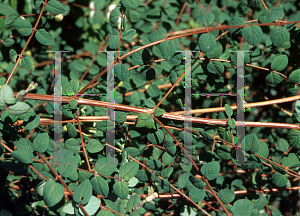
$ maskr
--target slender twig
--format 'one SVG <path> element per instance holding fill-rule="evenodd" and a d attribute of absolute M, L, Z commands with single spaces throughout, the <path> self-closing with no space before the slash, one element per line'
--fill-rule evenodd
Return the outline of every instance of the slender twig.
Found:
<path fill-rule="evenodd" d="M 272 122 L 245 122 L 245 127 L 249 126 L 252 127 L 257 127 L 280 128 L 295 129 L 299 130 L 300 126 L 297 124 L 282 123 Z M 300 95 L 290 97 L 267 101 L 254 103 L 250 103 L 245 105 L 244 104 L 245 108 L 251 107 L 264 106 L 269 105 L 275 103 L 281 103 L 299 100 Z M 190 121 L 197 123 L 210 125 L 214 125 L 227 126 L 227 120 L 215 119 L 211 119 L 192 117 Z M 120 110 L 128 112 L 145 113 L 152 113 L 151 109 L 142 108 L 125 105 L 117 104 L 112 104 L 116 110 Z M 78 98 L 78 104 L 84 105 L 88 105 L 102 107 L 106 108 L 108 104 L 107 102 L 90 100 L 88 99 Z M 54 95 L 46 95 L 32 94 L 28 93 L 24 98 L 26 99 L 35 100 L 54 101 Z M 183 115 L 177 115 L 183 113 L 181 111 L 173 113 L 165 113 L 161 116 L 164 118 L 176 120 L 184 121 L 185 119 Z M 225 107 L 219 107 L 215 108 L 206 109 L 206 110 L 212 112 L 225 111 Z M 61 103 L 69 103 L 72 98 L 70 97 L 62 97 Z M 191 113 L 193 114 L 199 112 L 199 110 L 192 110 Z M 232 110 L 236 109 L 236 106 L 231 106 Z"/>
<path fill-rule="evenodd" d="M 34 27 L 33 26 L 33 30 L 26 43 L 20 54 L 19 53 L 18 58 L 16 63 L 12 71 L 7 79 L 7 80 L 5 84 L 9 84 L 8 83 L 13 75 L 21 58 L 22 58 L 24 52 L 32 38 L 35 32 L 36 30 L 37 32 L 37 27 L 41 18 L 43 12 L 48 0 L 46 0 L 43 2 L 43 6 L 40 13 L 36 23 Z"/>
<path fill-rule="evenodd" d="M 175 24 L 175 28 L 176 28 L 178 24 L 185 9 L 187 5 L 187 2 L 185 2 L 182 7 L 178 16 Z"/>
<path fill-rule="evenodd" d="M 82 147 L 84 151 L 84 153 L 86 160 L 89 170 L 90 171 L 91 171 L 91 167 L 89 161 L 86 151 L 85 147 L 85 143 L 84 143 L 82 134 L 81 129 L 81 125 L 79 121 L 78 109 L 76 109 L 76 113 L 78 125 L 79 130 L 80 134 L 81 141 Z"/>
<path fill-rule="evenodd" d="M 88 72 L 89 70 L 96 58 L 98 53 L 98 50 L 96 55 L 94 55 L 94 56 L 89 64 L 81 78 L 80 78 L 79 82 L 80 84 Z"/>

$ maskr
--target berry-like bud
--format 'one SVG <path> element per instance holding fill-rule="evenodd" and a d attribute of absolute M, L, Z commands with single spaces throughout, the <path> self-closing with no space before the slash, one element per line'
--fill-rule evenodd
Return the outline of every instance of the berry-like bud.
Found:
<path fill-rule="evenodd" d="M 64 16 L 61 14 L 59 14 L 55 16 L 55 20 L 58 22 L 61 22 L 63 20 Z"/>

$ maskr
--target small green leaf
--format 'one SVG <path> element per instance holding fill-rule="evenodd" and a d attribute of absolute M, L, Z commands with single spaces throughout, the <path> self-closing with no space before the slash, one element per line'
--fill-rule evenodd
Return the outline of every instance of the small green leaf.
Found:
<path fill-rule="evenodd" d="M 77 158 L 74 156 L 68 156 L 64 158 L 63 159 L 60 163 L 58 167 L 58 172 L 64 177 L 69 177 L 74 174 L 73 173 L 77 171 Z"/>
<path fill-rule="evenodd" d="M 14 96 L 12 88 L 9 85 L 5 84 L 1 87 L 0 92 L 0 107 L 3 107 L 7 105 L 11 107 L 11 105 L 15 105 L 16 104 L 16 100 Z"/>
<path fill-rule="evenodd" d="M 298 70 L 294 70 L 289 76 L 289 80 L 292 82 L 297 83 L 295 84 L 300 84 L 300 69 L 296 69 Z"/>
<path fill-rule="evenodd" d="M 114 71 L 115 69 L 115 74 L 119 80 L 124 81 L 128 79 L 129 75 L 129 71 L 128 69 L 124 64 L 120 63 L 116 63 L 115 66 Z"/>
<path fill-rule="evenodd" d="M 225 104 L 225 111 L 228 117 L 231 117 L 233 115 L 233 111 L 231 107 L 229 106 L 231 105 Z"/>
<path fill-rule="evenodd" d="M 48 113 L 49 114 L 54 114 L 54 102 L 52 102 L 48 101 L 46 106 L 46 110 Z"/>
<path fill-rule="evenodd" d="M 16 12 L 11 6 L 5 3 L 0 3 L 0 13 L 5 15 L 6 16 L 12 13 Z"/>
<path fill-rule="evenodd" d="M 139 164 L 137 162 L 133 161 L 129 162 L 128 162 L 123 165 L 120 166 L 119 172 L 119 176 L 122 178 L 123 178 L 128 181 L 137 174 L 137 173 L 139 169 Z"/>
<path fill-rule="evenodd" d="M 259 43 L 262 36 L 262 30 L 260 26 L 254 25 L 250 25 L 252 26 L 245 26 L 247 27 L 243 28 L 242 33 L 243 38 L 250 44 L 254 46 L 258 44 Z"/>
<path fill-rule="evenodd" d="M 235 129 L 236 127 L 236 123 L 235 119 L 231 118 L 230 117 L 227 121 L 228 126 L 232 129 Z"/>
<path fill-rule="evenodd" d="M 269 152 L 268 145 L 264 142 L 260 142 L 259 151 L 255 153 L 265 158 L 267 158 L 269 154 Z"/>
<path fill-rule="evenodd" d="M 14 39 L 10 38 L 7 38 L 3 40 L 3 44 L 5 47 L 9 47 L 13 45 L 14 45 L 15 42 Z"/>
<path fill-rule="evenodd" d="M 286 185 L 288 181 L 287 176 L 279 173 L 280 172 L 275 172 L 272 176 L 272 181 L 275 185 L 277 187 L 282 187 L 286 186 Z"/>
<path fill-rule="evenodd" d="M 254 134 L 247 134 L 249 135 L 245 136 L 245 151 L 249 151 L 251 153 L 256 153 L 258 152 L 260 148 L 260 144 L 258 139 L 256 135 Z"/>
<path fill-rule="evenodd" d="M 87 179 L 85 180 L 75 188 L 73 195 L 73 200 L 77 203 L 79 203 L 83 205 L 86 205 L 89 201 L 92 195 L 92 186 L 89 180 L 90 179 Z"/>
<path fill-rule="evenodd" d="M 267 20 L 269 22 L 274 22 L 275 20 L 279 20 L 283 19 L 284 15 L 284 11 L 283 9 L 278 7 L 275 7 L 272 10 L 271 9 L 267 15 L 266 21 Z"/>
<path fill-rule="evenodd" d="M 228 23 L 228 26 L 233 26 L 244 25 L 245 23 L 245 19 L 242 17 L 238 17 L 240 18 L 237 18 L 233 20 Z M 242 28 L 229 28 L 228 31 L 230 33 L 236 34 L 240 33 L 241 29 Z"/>
<path fill-rule="evenodd" d="M 288 63 L 288 59 L 287 55 L 280 55 L 278 56 L 274 59 L 273 60 L 271 64 L 271 69 L 277 71 L 282 71 L 286 67 Z"/>
<path fill-rule="evenodd" d="M 131 100 L 134 104 L 138 106 L 142 104 L 141 103 L 145 100 L 145 96 L 143 92 L 138 91 L 134 91 L 131 96 Z"/>
<path fill-rule="evenodd" d="M 153 80 L 155 78 L 156 74 L 155 69 L 149 66 L 145 65 L 140 67 L 139 66 L 139 70 L 142 77 L 146 80 Z"/>
<path fill-rule="evenodd" d="M 20 139 L 16 142 L 13 144 L 18 148 L 16 149 L 23 148 L 27 148 L 31 150 L 32 150 L 32 142 L 29 140 L 25 138 L 22 138 Z"/>
<path fill-rule="evenodd" d="M 124 182 L 116 182 L 113 186 L 113 190 L 118 197 L 122 199 L 126 199 L 129 193 L 129 189 L 126 183 Z"/>
<path fill-rule="evenodd" d="M 206 12 L 206 13 L 202 15 L 200 19 L 198 21 L 199 24 L 202 23 L 206 26 L 210 26 L 213 21 L 214 21 L 215 17 L 215 16 L 214 14 L 210 12 Z"/>
<path fill-rule="evenodd" d="M 30 106 L 27 103 L 23 102 L 17 102 L 15 105 L 11 106 L 8 107 L 9 114 L 13 116 L 17 116 L 28 112 L 30 110 Z"/>
<path fill-rule="evenodd" d="M 149 98 L 145 100 L 144 103 L 147 107 L 152 108 L 154 108 L 156 105 L 154 101 L 150 98 Z"/>
<path fill-rule="evenodd" d="M 79 80 L 75 79 L 77 80 L 71 80 L 67 85 L 65 90 L 67 94 L 68 93 L 75 94 L 79 91 L 80 87 Z"/>
<path fill-rule="evenodd" d="M 76 109 L 77 105 L 78 105 L 78 101 L 76 99 L 72 99 L 69 103 L 69 104 L 71 108 L 72 109 Z"/>
<path fill-rule="evenodd" d="M 167 32 L 164 28 L 160 28 L 154 32 L 150 34 L 149 39 L 150 42 L 154 42 L 159 40 L 166 39 L 167 37 Z"/>
<path fill-rule="evenodd" d="M 115 121 L 116 123 L 120 123 L 121 124 L 125 122 L 127 117 L 127 113 L 122 111 L 115 111 L 111 113 L 111 119 L 114 119 L 115 117 Z"/>
<path fill-rule="evenodd" d="M 244 199 L 240 199 L 235 202 L 234 202 L 233 206 L 231 210 L 232 210 L 233 215 L 238 216 L 250 216 L 252 214 L 253 208 L 253 203 L 249 200 Z"/>
<path fill-rule="evenodd" d="M 145 127 L 149 129 L 152 129 L 153 128 L 155 124 L 153 123 L 155 123 L 153 118 L 152 117 L 149 113 L 141 113 L 138 115 L 138 119 L 137 122 L 136 127 Z"/>
<path fill-rule="evenodd" d="M 116 8 L 111 11 L 109 18 L 110 22 L 114 25 L 117 24 L 119 18 L 122 14 L 120 10 L 122 8 L 118 6 Z"/>
<path fill-rule="evenodd" d="M 223 146 L 220 146 L 218 147 L 216 152 L 219 157 L 224 160 L 230 160 L 231 156 L 231 150 L 229 146 L 221 145 Z"/>
<path fill-rule="evenodd" d="M 110 175 L 117 170 L 116 169 L 118 161 L 115 157 L 113 161 L 109 160 L 108 161 L 106 157 L 104 158 L 98 159 L 95 165 L 94 170 L 95 171 L 102 175 Z"/>
<path fill-rule="evenodd" d="M 97 197 L 93 196 L 92 196 L 87 205 L 84 206 L 85 211 L 89 214 L 87 215 L 95 215 L 95 214 L 100 207 L 100 202 L 101 202 Z M 79 211 L 81 215 L 84 215 L 84 213 L 81 209 L 80 207 L 79 210 Z"/>
<path fill-rule="evenodd" d="M 300 132 L 299 130 L 291 129 L 290 129 L 287 136 L 287 141 L 288 141 L 290 146 L 297 149 L 300 149 Z"/>
<path fill-rule="evenodd" d="M 205 196 L 206 193 L 204 189 L 193 188 L 193 189 L 189 191 L 189 195 L 190 199 L 194 202 L 199 202 L 203 200 Z"/>
<path fill-rule="evenodd" d="M 164 139 L 164 132 L 163 134 L 162 130 L 159 129 L 154 132 L 150 132 L 148 133 L 147 138 L 151 143 L 155 145 L 159 145 L 159 144 L 163 143 Z"/>
<path fill-rule="evenodd" d="M 46 6 L 45 9 L 52 15 L 56 15 L 61 14 L 65 12 L 65 8 L 60 2 L 55 0 L 50 0 L 52 1 L 48 1 Z"/>
<path fill-rule="evenodd" d="M 198 44 L 200 48 L 200 51 L 206 53 L 212 50 L 213 50 L 216 45 L 216 39 L 214 35 L 210 33 L 203 33 L 205 34 L 201 34 L 200 38 L 199 36 Z"/>
<path fill-rule="evenodd" d="M 285 42 L 290 40 L 290 36 L 289 32 L 286 27 L 276 26 L 270 31 L 270 38 L 274 46 L 279 46 L 283 44 Z"/>
<path fill-rule="evenodd" d="M 229 203 L 233 201 L 235 197 L 235 193 L 231 190 L 226 189 L 222 190 L 218 193 L 218 196 L 223 203 Z"/>
<path fill-rule="evenodd" d="M 113 49 L 117 49 L 119 45 L 120 37 L 117 35 L 109 34 L 108 44 L 109 48 Z"/>
<path fill-rule="evenodd" d="M 101 142 L 95 139 L 90 139 L 87 145 L 86 149 L 91 153 L 96 153 L 101 151 L 104 147 L 101 143 Z"/>
<path fill-rule="evenodd" d="M 125 8 L 133 10 L 137 9 L 139 5 L 139 0 L 122 0 L 122 4 L 123 4 Z"/>
<path fill-rule="evenodd" d="M 280 138 L 277 140 L 277 144 L 276 149 L 280 151 L 284 152 L 288 151 L 289 147 L 289 145 L 286 139 Z"/>
<path fill-rule="evenodd" d="M 174 42 L 170 40 L 166 40 L 162 42 L 161 42 L 159 46 L 160 48 L 161 53 L 164 59 L 168 61 L 169 60 L 172 58 L 175 53 L 176 52 L 174 43 L 172 43 Z"/>
<path fill-rule="evenodd" d="M 286 167 L 292 167 L 292 166 L 297 164 L 299 163 L 299 159 L 298 157 L 295 153 L 291 153 L 289 154 L 282 159 L 281 164 Z"/>
<path fill-rule="evenodd" d="M 144 65 L 142 64 L 146 63 L 150 61 L 150 51 L 149 53 L 148 49 L 144 49 L 140 50 L 132 54 L 133 64 L 138 65 Z M 133 46 L 132 50 L 134 50 L 140 48 L 140 46 Z M 142 70 L 143 69 L 139 70 L 142 71 Z"/>
<path fill-rule="evenodd" d="M 131 29 L 127 30 L 123 32 L 122 33 L 122 40 L 131 40 L 134 36 L 136 34 L 136 30 L 134 29 Z"/>
<path fill-rule="evenodd" d="M 20 149 L 13 151 L 12 151 L 10 155 L 18 161 L 22 163 L 31 163 L 33 162 L 32 158 L 33 160 L 33 153 L 27 148 L 20 148 Z"/>
<path fill-rule="evenodd" d="M 266 76 L 265 81 L 268 83 L 277 85 L 278 84 L 282 81 L 282 79 L 280 75 L 276 73 L 272 72 Z"/>
<path fill-rule="evenodd" d="M 28 36 L 31 35 L 33 28 L 32 30 L 32 26 L 30 22 L 26 20 L 24 20 L 20 18 L 18 19 L 13 23 L 13 27 L 22 35 L 24 36 Z"/>
<path fill-rule="evenodd" d="M 35 34 L 35 36 L 37 40 L 37 41 L 43 45 L 53 45 L 54 41 L 53 36 L 44 29 L 39 29 Z"/>
<path fill-rule="evenodd" d="M 13 11 L 13 12 L 7 15 L 5 19 L 5 24 L 4 28 L 8 28 L 7 29 L 12 27 L 15 22 L 16 22 L 19 17 L 19 13 L 15 11 Z"/>
<path fill-rule="evenodd" d="M 217 162 L 211 162 L 204 164 L 201 168 L 201 172 L 208 180 L 212 180 L 216 178 L 219 174 L 220 170 L 220 164 Z"/>
<path fill-rule="evenodd" d="M 33 59 L 31 56 L 27 56 L 23 58 L 21 62 L 21 66 L 28 70 L 34 71 L 35 69 L 35 67 Z"/>
<path fill-rule="evenodd" d="M 112 211 L 106 210 L 103 210 L 99 211 L 100 212 L 96 215 L 99 216 L 114 216 L 114 213 L 110 212 Z"/>
<path fill-rule="evenodd" d="M 38 127 L 38 126 L 40 122 L 40 116 L 38 115 L 29 115 L 31 116 L 27 116 L 23 121 L 23 126 L 24 124 L 25 128 L 31 130 L 29 129 L 33 129 L 37 127 Z"/>
<path fill-rule="evenodd" d="M 64 195 L 64 188 L 61 184 L 57 183 L 53 180 L 48 180 L 50 181 L 47 181 L 43 189 L 43 199 L 45 203 L 48 207 L 51 207 L 59 203 L 62 199 Z"/>
<path fill-rule="evenodd" d="M 129 212 L 131 212 L 137 207 L 141 200 L 140 199 L 139 195 L 135 194 L 131 196 L 128 202 L 126 207 Z"/>
<path fill-rule="evenodd" d="M 34 138 L 33 143 L 33 148 L 34 150 L 40 152 L 38 153 L 42 153 L 45 152 L 48 148 L 49 141 L 49 137 L 48 133 L 40 133 Z"/>
<path fill-rule="evenodd" d="M 212 58 L 218 58 L 222 55 L 223 51 L 223 48 L 220 42 L 218 41 L 217 40 L 216 45 L 213 50 L 212 50 L 207 53 L 206 54 L 207 58 L 211 59 Z"/>
<path fill-rule="evenodd" d="M 15 64 L 16 62 L 16 58 L 17 60 L 18 56 L 17 52 L 13 49 L 12 48 L 9 52 L 9 57 L 12 63 Z"/>
<path fill-rule="evenodd" d="M 109 187 L 107 181 L 103 178 L 99 176 L 96 175 L 90 180 L 92 187 L 96 192 L 97 193 L 105 197 L 108 195 L 109 191 Z"/>
<path fill-rule="evenodd" d="M 148 93 L 150 97 L 154 98 L 155 97 L 159 97 L 160 95 L 160 89 L 156 86 L 158 85 L 151 84 L 150 85 L 147 89 L 147 93 Z"/>
<path fill-rule="evenodd" d="M 65 143 L 65 147 L 66 149 L 71 151 L 75 154 L 77 154 L 80 150 L 80 144 L 78 140 L 73 138 L 70 138 L 66 140 Z"/>
<path fill-rule="evenodd" d="M 158 109 L 157 107 L 153 113 L 155 117 L 162 116 L 165 112 L 165 110 L 158 107 Z"/>
<path fill-rule="evenodd" d="M 207 66 L 207 69 L 210 73 L 220 75 L 224 72 L 224 66 L 221 62 L 217 61 L 210 61 Z"/>
<path fill-rule="evenodd" d="M 203 138 L 208 142 L 214 143 L 213 142 L 214 140 L 209 134 L 202 130 L 200 130 L 200 133 Z"/>

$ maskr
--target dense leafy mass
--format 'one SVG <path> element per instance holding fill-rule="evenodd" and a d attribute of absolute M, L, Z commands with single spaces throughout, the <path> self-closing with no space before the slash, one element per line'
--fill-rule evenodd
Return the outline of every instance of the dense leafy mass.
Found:
<path fill-rule="evenodd" d="M 279 215 L 296 215 L 298 211 L 300 178 L 299 170 L 300 138 L 300 69 L 299 65 L 300 51 L 300 1 L 262 0 L 156 0 L 152 1 L 128 0 L 103 1 L 55 0 L 34 0 L 28 1 L 0 0 L 0 156 L 0 170 L 1 174 L 0 205 L 1 215 L 93 215 L 97 216 L 128 215 L 232 215 L 236 216 Z M 107 67 L 113 64 L 105 51 L 115 51 L 114 74 L 114 111 L 108 114 L 108 87 L 112 82 Z M 244 51 L 245 95 L 234 95 L 237 91 L 237 65 L 240 61 L 237 50 Z M 245 164 L 239 164 L 237 157 L 237 127 L 242 125 L 246 131 L 242 144 Z M 237 96 L 243 99 L 245 121 L 237 121 Z M 187 123 L 187 102 L 191 100 L 191 129 Z M 191 88 L 190 100 L 186 94 L 188 84 Z M 221 96 L 202 96 L 206 93 L 215 93 Z M 187 59 L 185 51 L 191 51 L 191 58 Z M 63 122 L 53 122 L 59 115 Z M 185 74 L 191 69 L 191 80 Z M 112 152 L 116 155 L 112 158 L 106 156 Z M 185 68 L 190 60 L 192 68 Z M 63 51 L 58 56 L 52 51 Z M 113 134 L 114 143 L 108 142 Z M 61 92 L 53 92 L 61 86 Z"/>

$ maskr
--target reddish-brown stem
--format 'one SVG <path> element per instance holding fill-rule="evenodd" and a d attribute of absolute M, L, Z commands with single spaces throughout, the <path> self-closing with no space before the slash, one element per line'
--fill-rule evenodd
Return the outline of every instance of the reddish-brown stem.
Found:
<path fill-rule="evenodd" d="M 268 9 L 264 1 L 265 0 L 261 0 L 263 5 L 268 12 Z"/>
<path fill-rule="evenodd" d="M 278 128 L 295 129 L 299 130 L 300 126 L 297 124 L 282 123 L 272 122 L 245 122 L 245 127 L 249 126 L 252 127 L 259 127 Z M 249 107 L 253 107 L 265 105 L 269 105 L 275 103 L 281 103 L 293 101 L 300 99 L 300 95 L 269 101 L 260 102 L 248 104 L 245 105 L 245 108 Z M 215 119 L 211 119 L 192 117 L 191 120 L 192 122 L 210 125 L 216 125 L 227 126 L 227 120 Z M 117 110 L 122 110 L 127 112 L 146 113 L 151 113 L 153 112 L 149 109 L 134 107 L 126 105 L 114 104 L 114 108 Z M 97 101 L 86 99 L 80 98 L 76 100 L 78 100 L 78 104 L 84 105 L 88 105 L 102 107 L 107 108 L 107 102 Z M 32 94 L 28 93 L 23 99 L 37 100 L 54 101 L 54 95 L 44 95 Z M 174 113 L 165 113 L 161 116 L 164 118 L 176 120 L 184 121 L 184 116 L 176 114 L 182 112 L 182 111 Z M 225 111 L 225 108 L 221 107 L 206 109 L 209 110 L 213 109 L 213 112 L 221 111 Z M 69 103 L 72 98 L 70 97 L 62 97 L 62 103 Z M 191 110 L 191 114 L 196 113 L 195 110 Z M 236 109 L 236 106 L 231 106 L 232 109 Z"/>
<path fill-rule="evenodd" d="M 91 168 L 88 158 L 85 147 L 85 143 L 84 143 L 81 129 L 81 125 L 79 121 L 79 118 L 78 111 L 76 108 L 76 113 L 78 125 L 80 135 L 81 141 L 82 146 L 86 160 L 89 170 L 90 172 L 91 170 Z"/>
<path fill-rule="evenodd" d="M 23 54 L 28 45 L 32 38 L 37 28 L 38 24 L 40 20 L 45 7 L 48 0 L 45 0 L 42 8 L 36 23 L 31 34 L 28 39 L 24 47 L 18 57 L 18 59 L 12 71 L 7 79 L 6 83 L 4 84 L 8 84 L 8 83 L 13 75 L 19 62 L 20 62 L 21 57 Z"/>
<path fill-rule="evenodd" d="M 185 2 L 182 7 L 180 12 L 178 16 L 175 24 L 175 28 L 176 28 L 178 24 L 185 9 L 187 5 L 187 2 Z"/>
<path fill-rule="evenodd" d="M 37 15 L 35 14 L 27 14 L 23 15 L 19 15 L 19 17 L 33 16 Z M 6 16 L 0 16 L 0 20 L 2 18 L 6 18 Z"/>
<path fill-rule="evenodd" d="M 88 72 L 90 68 L 95 60 L 97 56 L 97 54 L 95 55 L 94 56 L 89 64 L 81 78 L 80 78 L 79 82 L 80 84 Z M 97 52 L 98 54 L 98 51 Z"/>
<path fill-rule="evenodd" d="M 161 20 L 160 18 L 156 23 L 155 27 L 154 27 L 153 31 L 156 31 Z M 162 7 L 163 9 L 166 3 L 166 0 L 164 0 Z"/>

